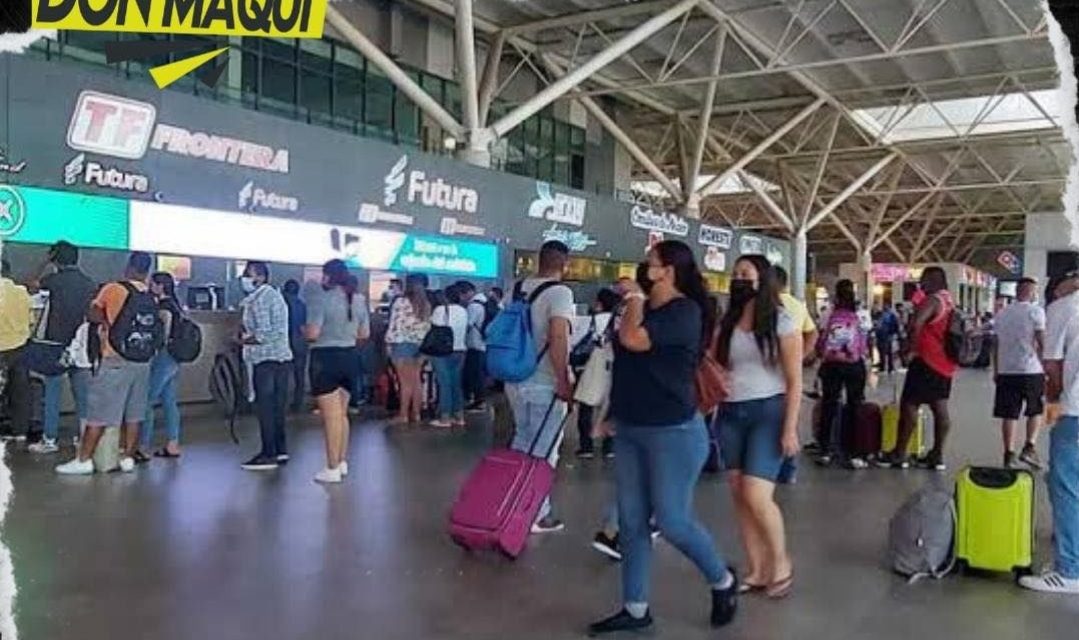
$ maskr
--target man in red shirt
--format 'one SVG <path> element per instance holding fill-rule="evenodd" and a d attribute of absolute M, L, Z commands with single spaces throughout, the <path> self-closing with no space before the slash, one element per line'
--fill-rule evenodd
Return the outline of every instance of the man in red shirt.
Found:
<path fill-rule="evenodd" d="M 959 366 L 947 353 L 945 343 L 950 317 L 955 305 L 949 293 L 946 275 L 943 269 L 934 266 L 924 269 L 920 282 L 924 297 L 916 307 L 909 329 L 904 360 L 910 362 L 900 403 L 900 418 L 897 443 L 893 451 L 884 453 L 877 462 L 879 467 L 909 469 L 910 461 L 906 451 L 915 427 L 920 406 L 928 405 L 933 415 L 934 423 L 934 447 L 925 457 L 917 460 L 917 466 L 944 471 L 943 452 L 951 424 L 948 407 L 953 378 Z"/>

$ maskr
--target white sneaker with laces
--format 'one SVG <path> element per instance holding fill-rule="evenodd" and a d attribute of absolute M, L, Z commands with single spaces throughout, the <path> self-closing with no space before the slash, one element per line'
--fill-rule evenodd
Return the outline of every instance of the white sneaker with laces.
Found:
<path fill-rule="evenodd" d="M 1025 576 L 1020 578 L 1019 584 L 1024 588 L 1035 591 L 1045 593 L 1079 595 L 1079 579 L 1071 579 L 1065 578 L 1055 571 L 1049 571 L 1038 576 Z"/>
<path fill-rule="evenodd" d="M 28 451 L 35 454 L 49 454 L 58 452 L 59 448 L 56 439 L 44 438 L 39 442 L 28 445 Z"/>
<path fill-rule="evenodd" d="M 133 458 L 129 456 L 121 458 L 119 468 L 124 473 L 132 473 L 135 469 L 135 462 Z"/>
<path fill-rule="evenodd" d="M 78 457 L 68 462 L 55 467 L 55 473 L 62 475 L 90 475 L 94 473 L 94 468 L 92 460 L 80 461 Z"/>
<path fill-rule="evenodd" d="M 342 475 L 340 467 L 335 469 L 325 468 L 316 475 L 314 479 L 315 482 L 326 484 L 331 484 L 340 483 L 342 480 Z"/>
<path fill-rule="evenodd" d="M 342 476 L 348 476 L 349 472 L 349 468 L 347 460 L 342 460 L 338 468 Z"/>

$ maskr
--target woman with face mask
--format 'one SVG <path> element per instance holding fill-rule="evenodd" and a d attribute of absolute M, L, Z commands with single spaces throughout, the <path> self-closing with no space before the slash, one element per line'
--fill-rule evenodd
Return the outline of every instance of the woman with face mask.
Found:
<path fill-rule="evenodd" d="M 151 449 L 153 442 L 154 420 L 154 404 L 160 399 L 166 425 L 167 441 L 164 447 L 153 453 L 156 458 L 178 458 L 181 454 L 179 442 L 181 421 L 177 398 L 177 388 L 180 365 L 167 349 L 163 347 L 151 362 L 151 369 L 147 410 L 140 434 L 140 447 L 132 456 L 138 464 L 149 460 L 145 452 Z M 175 282 L 171 273 L 159 272 L 152 275 L 150 281 L 150 290 L 158 303 L 159 313 L 164 324 L 165 336 L 171 338 L 175 319 L 183 313 L 175 291 Z"/>
<path fill-rule="evenodd" d="M 717 428 L 721 453 L 731 488 L 748 564 L 742 587 L 742 592 L 761 591 L 771 598 L 781 598 L 789 594 L 793 584 L 793 565 L 787 553 L 783 518 L 773 494 L 786 458 L 795 456 L 799 449 L 797 427 L 802 386 L 803 342 L 795 318 L 783 308 L 773 267 L 763 255 L 746 255 L 737 260 L 732 273 L 729 309 L 720 322 L 716 358 L 730 373 L 730 391 L 717 416 Z"/>
<path fill-rule="evenodd" d="M 695 401 L 695 373 L 712 334 L 715 313 L 690 247 L 678 241 L 659 242 L 649 253 L 647 275 L 652 287 L 647 297 L 636 283 L 623 281 L 625 308 L 616 339 L 610 414 L 615 423 L 616 476 L 622 557 L 622 611 L 589 627 L 592 635 L 648 628 L 652 623 L 647 599 L 652 546 L 649 519 L 652 514 L 663 537 L 692 561 L 704 576 L 711 605 L 711 625 L 718 628 L 731 622 L 736 610 L 737 579 L 720 556 L 708 531 L 694 517 L 691 510 L 693 492 L 708 454 L 708 433 Z"/>
<path fill-rule="evenodd" d="M 310 344 L 310 385 L 324 423 L 327 461 L 326 467 L 315 476 L 315 481 L 322 483 L 339 483 L 348 473 L 347 453 L 350 429 L 348 411 L 349 399 L 359 373 L 359 362 L 356 346 L 369 338 L 370 327 L 368 311 L 364 297 L 356 291 L 357 280 L 349 272 L 343 261 L 335 259 L 323 265 L 322 292 L 308 301 L 308 322 L 304 327 L 305 337 Z"/>

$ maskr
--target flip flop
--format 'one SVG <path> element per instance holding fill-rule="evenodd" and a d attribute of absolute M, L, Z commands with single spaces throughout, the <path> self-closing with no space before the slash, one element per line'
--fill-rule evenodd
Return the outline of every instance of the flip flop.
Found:
<path fill-rule="evenodd" d="M 766 594 L 768 598 L 776 600 L 786 598 L 792 592 L 794 580 L 793 572 L 785 578 L 774 582 L 767 587 Z"/>
<path fill-rule="evenodd" d="M 174 454 L 170 452 L 165 448 L 162 448 L 152 454 L 157 458 L 180 458 L 182 454 Z"/>
<path fill-rule="evenodd" d="M 738 591 L 739 594 L 747 594 L 765 591 L 769 587 L 766 585 L 761 585 L 744 582 L 739 584 Z"/>
<path fill-rule="evenodd" d="M 144 464 L 149 462 L 152 459 L 140 450 L 136 450 L 130 457 L 134 460 L 136 464 Z"/>

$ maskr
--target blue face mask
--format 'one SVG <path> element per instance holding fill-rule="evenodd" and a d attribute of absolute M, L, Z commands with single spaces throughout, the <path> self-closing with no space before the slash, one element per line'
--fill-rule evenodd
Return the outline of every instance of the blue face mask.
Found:
<path fill-rule="evenodd" d="M 254 292 L 257 287 L 253 278 L 249 276 L 241 276 L 240 281 L 241 287 L 245 293 L 250 293 Z"/>

